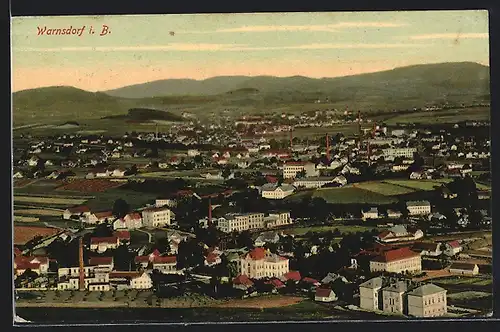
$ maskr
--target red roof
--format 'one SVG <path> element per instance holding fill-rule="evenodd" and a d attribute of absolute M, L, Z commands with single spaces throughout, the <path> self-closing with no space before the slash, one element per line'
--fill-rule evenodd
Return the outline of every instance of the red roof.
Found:
<path fill-rule="evenodd" d="M 15 256 L 18 256 L 22 254 L 22 251 L 18 248 L 16 247 L 15 246 L 13 251 Z"/>
<path fill-rule="evenodd" d="M 46 257 L 30 256 L 17 256 L 14 261 L 16 265 L 16 269 L 20 270 L 33 269 L 31 270 L 38 269 L 39 269 L 40 265 L 43 264 L 48 264 L 49 262 L 48 258 Z"/>
<path fill-rule="evenodd" d="M 159 257 L 161 254 L 158 249 L 155 249 L 149 256 Z"/>
<path fill-rule="evenodd" d="M 141 215 L 139 213 L 135 212 L 131 213 L 130 213 L 125 216 L 125 218 L 128 217 L 130 219 L 134 220 L 138 220 L 142 219 Z"/>
<path fill-rule="evenodd" d="M 455 241 L 448 242 L 448 245 L 452 247 L 453 248 L 458 248 L 462 246 L 460 245 L 459 241 L 455 240 Z"/>
<path fill-rule="evenodd" d="M 68 208 L 68 211 L 71 213 L 79 213 L 90 212 L 90 210 L 88 206 L 78 206 L 76 207 Z"/>
<path fill-rule="evenodd" d="M 329 297 L 332 291 L 332 289 L 328 288 L 317 288 L 316 291 L 315 296 L 320 297 Z"/>
<path fill-rule="evenodd" d="M 418 253 L 414 252 L 407 247 L 403 247 L 398 249 L 390 250 L 384 252 L 380 255 L 375 258 L 374 261 L 383 262 L 389 262 L 402 260 L 408 258 L 415 257 L 421 255 Z"/>
<path fill-rule="evenodd" d="M 286 286 L 278 279 L 274 279 L 270 280 L 264 283 L 266 284 L 270 284 L 274 286 L 276 288 L 282 288 Z"/>
<path fill-rule="evenodd" d="M 239 275 L 233 279 L 233 284 L 238 285 L 252 286 L 254 283 L 245 275 Z"/>
<path fill-rule="evenodd" d="M 215 254 L 212 252 L 207 255 L 206 260 L 209 263 L 215 263 L 219 257 L 219 256 Z"/>
<path fill-rule="evenodd" d="M 124 278 L 131 279 L 140 277 L 142 274 L 141 272 L 129 271 L 113 271 L 109 273 L 109 278 Z"/>
<path fill-rule="evenodd" d="M 254 260 L 260 260 L 265 258 L 265 256 L 266 252 L 264 248 L 258 247 L 260 248 L 256 248 L 249 252 L 250 257 Z"/>
<path fill-rule="evenodd" d="M 158 257 L 154 257 L 153 259 L 153 263 L 156 264 L 172 264 L 177 262 L 176 256 L 162 256 Z"/>
<path fill-rule="evenodd" d="M 107 217 L 112 217 L 113 215 L 112 211 L 105 211 L 103 212 L 97 212 L 94 214 L 98 219 L 109 218 Z"/>
<path fill-rule="evenodd" d="M 286 280 L 290 280 L 299 281 L 301 280 L 301 276 L 299 271 L 290 271 L 284 275 L 284 279 Z"/>
<path fill-rule="evenodd" d="M 113 262 L 113 257 L 91 257 L 88 264 L 92 266 L 99 265 L 111 265 Z"/>
<path fill-rule="evenodd" d="M 116 243 L 118 240 L 119 239 L 115 236 L 111 236 L 113 237 L 95 237 L 91 238 L 91 242 L 89 243 L 94 244 L 107 243 L 111 244 L 112 243 Z"/>
<path fill-rule="evenodd" d="M 268 183 L 277 183 L 278 180 L 277 177 L 269 176 L 267 176 L 265 177 Z"/>
<path fill-rule="evenodd" d="M 135 263 L 139 263 L 148 262 L 150 261 L 150 257 L 148 256 L 136 256 L 134 259 Z"/>
<path fill-rule="evenodd" d="M 130 232 L 128 231 L 116 231 L 115 233 L 114 231 L 114 236 L 118 237 L 118 239 L 123 240 L 130 240 Z"/>
<path fill-rule="evenodd" d="M 320 284 L 318 280 L 308 277 L 306 277 L 301 280 L 304 282 L 314 284 Z"/>

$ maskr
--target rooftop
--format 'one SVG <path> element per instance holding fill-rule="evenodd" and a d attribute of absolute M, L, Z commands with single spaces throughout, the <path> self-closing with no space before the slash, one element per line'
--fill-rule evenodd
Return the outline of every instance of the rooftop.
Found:
<path fill-rule="evenodd" d="M 380 277 L 375 277 L 377 278 L 373 278 L 361 284 L 360 283 L 360 287 L 368 288 L 373 289 L 381 288 L 383 284 L 383 279 Z"/>
<path fill-rule="evenodd" d="M 416 288 L 408 293 L 408 295 L 419 296 L 425 296 L 434 294 L 442 292 L 446 292 L 446 290 L 445 289 L 440 287 L 433 284 L 426 284 L 424 285 Z"/>

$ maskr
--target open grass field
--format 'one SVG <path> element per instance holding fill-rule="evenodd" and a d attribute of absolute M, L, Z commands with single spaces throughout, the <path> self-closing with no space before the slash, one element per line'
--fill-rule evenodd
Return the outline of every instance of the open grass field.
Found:
<path fill-rule="evenodd" d="M 427 191 L 434 190 L 436 186 L 437 187 L 441 186 L 444 182 L 445 181 L 433 180 L 384 180 L 383 182 L 385 183 L 403 187 L 412 189 L 416 190 L 420 190 Z"/>
<path fill-rule="evenodd" d="M 454 123 L 462 121 L 468 121 L 472 119 L 479 121 L 486 121 L 490 120 L 490 109 L 485 107 L 480 108 L 460 109 L 447 110 L 427 111 L 417 112 L 409 114 L 402 114 L 391 117 L 385 120 L 387 125 L 393 125 L 399 123 Z"/>
<path fill-rule="evenodd" d="M 87 199 L 66 198 L 62 197 L 54 197 L 50 196 L 46 197 L 32 196 L 28 196 L 14 195 L 14 203 L 50 204 L 53 205 L 64 205 L 68 206 L 81 204 L 85 203 Z"/>
<path fill-rule="evenodd" d="M 14 215 L 14 221 L 17 222 L 38 222 L 39 220 L 39 218 L 37 217 L 32 217 L 24 216 Z"/>
<path fill-rule="evenodd" d="M 61 216 L 63 211 L 61 208 L 61 210 L 49 209 L 44 209 L 30 208 L 28 209 L 24 208 L 20 208 L 14 207 L 14 213 L 15 215 L 24 216 L 55 216 Z"/>
<path fill-rule="evenodd" d="M 377 181 L 369 182 L 364 182 L 352 184 L 352 187 L 361 189 L 369 191 L 386 196 L 393 196 L 402 195 L 415 192 L 415 189 L 385 182 Z"/>
<path fill-rule="evenodd" d="M 325 199 L 326 203 L 337 204 L 389 204 L 397 202 L 395 198 L 359 188 L 353 187 L 344 187 L 340 188 L 322 188 L 318 189 L 313 193 L 312 197 L 319 197 Z"/>
<path fill-rule="evenodd" d="M 343 234 L 361 232 L 370 231 L 375 228 L 369 226 L 349 225 L 326 225 L 324 226 L 298 227 L 294 227 L 290 228 L 284 230 L 285 233 L 300 236 L 304 235 L 309 232 L 324 233 L 324 232 L 333 231 L 337 229 Z"/>

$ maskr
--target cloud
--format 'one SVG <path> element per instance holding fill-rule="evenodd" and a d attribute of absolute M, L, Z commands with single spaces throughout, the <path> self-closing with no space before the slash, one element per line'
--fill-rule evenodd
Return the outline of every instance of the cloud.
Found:
<path fill-rule="evenodd" d="M 421 40 L 444 39 L 487 39 L 489 35 L 488 33 L 434 33 L 436 34 L 432 34 L 414 35 L 409 37 L 410 40 Z"/>
<path fill-rule="evenodd" d="M 208 52 L 227 51 L 254 51 L 279 50 L 336 49 L 376 49 L 399 48 L 404 48 L 421 47 L 423 44 L 394 43 L 392 44 L 334 44 L 330 43 L 320 44 L 307 44 L 287 46 L 249 46 L 245 44 L 193 44 L 173 43 L 165 45 L 149 45 L 127 46 L 120 46 L 90 47 L 86 46 L 80 47 L 66 47 L 44 48 L 33 48 L 29 47 L 23 48 L 15 48 L 16 51 L 27 52 L 145 52 L 166 51 L 195 52 L 204 51 Z"/>
<path fill-rule="evenodd" d="M 193 34 L 227 33 L 256 32 L 290 32 L 294 31 L 327 32 L 336 32 L 342 29 L 353 28 L 391 28 L 407 26 L 409 24 L 390 22 L 338 22 L 340 23 L 321 25 L 266 25 L 244 26 L 233 28 L 218 29 L 213 31 L 185 31 L 180 33 Z"/>

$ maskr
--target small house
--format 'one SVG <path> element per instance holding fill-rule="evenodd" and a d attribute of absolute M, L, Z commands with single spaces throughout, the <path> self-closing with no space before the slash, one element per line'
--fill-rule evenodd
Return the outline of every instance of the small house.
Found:
<path fill-rule="evenodd" d="M 450 266 L 449 271 L 451 274 L 460 275 L 464 275 L 469 276 L 478 275 L 479 273 L 479 268 L 477 264 L 465 263 L 461 263 L 455 262 Z"/>
<path fill-rule="evenodd" d="M 332 302 L 337 300 L 338 299 L 336 295 L 331 288 L 317 288 L 315 294 L 315 301 L 322 302 Z"/>

